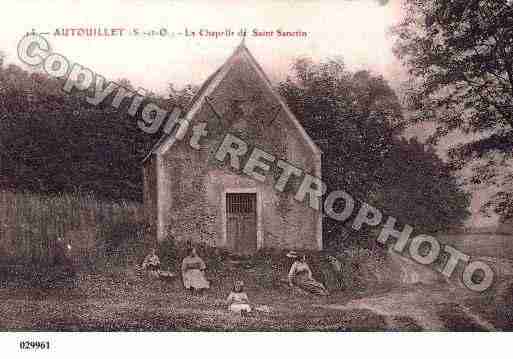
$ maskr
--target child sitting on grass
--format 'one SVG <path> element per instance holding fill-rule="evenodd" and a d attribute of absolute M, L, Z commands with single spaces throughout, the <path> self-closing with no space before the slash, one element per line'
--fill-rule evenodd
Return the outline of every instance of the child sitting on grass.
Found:
<path fill-rule="evenodd" d="M 229 295 L 227 299 L 227 303 L 231 311 L 239 314 L 243 316 L 252 311 L 250 306 L 248 297 L 243 288 L 244 284 L 242 281 L 236 281 L 234 285 L 234 289 Z"/>

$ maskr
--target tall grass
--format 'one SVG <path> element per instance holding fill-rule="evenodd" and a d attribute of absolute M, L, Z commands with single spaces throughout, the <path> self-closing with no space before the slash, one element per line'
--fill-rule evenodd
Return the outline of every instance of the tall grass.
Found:
<path fill-rule="evenodd" d="M 51 261 L 57 238 L 62 237 L 67 242 L 72 242 L 75 257 L 87 256 L 95 263 L 110 254 L 134 254 L 136 247 L 142 245 L 144 234 L 143 212 L 141 204 L 130 202 L 113 202 L 100 200 L 89 194 L 75 193 L 52 196 L 44 196 L 26 192 L 22 193 L 6 191 L 0 191 L 0 261 L 5 262 L 28 263 L 47 263 Z M 120 231 L 124 238 L 119 238 Z"/>

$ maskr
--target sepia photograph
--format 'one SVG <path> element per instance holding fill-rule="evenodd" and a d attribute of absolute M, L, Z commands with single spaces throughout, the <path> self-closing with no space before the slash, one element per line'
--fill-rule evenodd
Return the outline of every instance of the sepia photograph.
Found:
<path fill-rule="evenodd" d="M 109 332 L 128 347 L 147 337 L 153 344 L 190 339 L 189 350 L 205 335 L 218 346 L 231 345 L 240 334 L 243 351 L 271 332 L 278 332 L 295 352 L 305 340 L 326 340 L 323 355 L 336 355 L 334 344 L 360 340 L 360 348 L 384 333 L 400 332 L 403 339 L 425 346 L 425 340 L 448 339 L 456 332 L 507 332 L 513 330 L 513 8 L 512 0 L 323 0 L 203 1 L 197 0 L 6 1 L 0 4 L 0 336 L 13 353 L 54 353 L 68 339 L 99 345 Z M 465 343 L 484 334 L 461 337 Z"/>

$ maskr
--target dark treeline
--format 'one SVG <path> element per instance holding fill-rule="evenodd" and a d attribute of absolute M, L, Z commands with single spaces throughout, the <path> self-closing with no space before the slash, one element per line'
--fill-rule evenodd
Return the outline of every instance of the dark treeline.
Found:
<path fill-rule="evenodd" d="M 407 139 L 402 136 L 404 128 L 408 125 L 399 100 L 394 91 L 382 77 L 366 71 L 353 72 L 347 69 L 341 58 L 317 63 L 307 59 L 298 59 L 294 64 L 290 77 L 279 86 L 280 92 L 312 138 L 322 149 L 322 175 L 329 191 L 344 190 L 355 198 L 356 202 L 352 217 L 344 222 L 338 222 L 325 217 L 324 230 L 328 246 L 331 242 L 338 243 L 351 224 L 363 200 L 381 210 L 384 216 L 394 216 L 397 220 L 396 228 L 400 230 L 405 223 L 415 227 L 416 233 L 438 232 L 461 226 L 469 214 L 468 210 L 470 195 L 463 190 L 460 182 L 449 166 L 437 155 L 434 147 L 420 142 L 415 138 Z M 340 200 L 340 212 L 344 203 Z"/>
<path fill-rule="evenodd" d="M 449 135 L 457 139 L 448 152 L 451 165 L 455 168 L 464 168 L 473 174 L 467 179 L 470 184 L 499 189 L 488 200 L 482 209 L 491 214 L 494 212 L 502 216 L 504 221 L 513 218 L 513 175 L 511 168 L 513 157 L 513 2 L 509 0 L 455 0 L 451 1 L 429 0 L 403 0 L 404 18 L 393 30 L 396 38 L 395 53 L 408 71 L 409 75 L 406 97 L 412 123 L 418 126 L 428 125 L 436 128 L 430 141 L 436 143 Z"/>
<path fill-rule="evenodd" d="M 323 150 L 323 179 L 331 190 L 343 189 L 360 201 L 366 201 L 399 220 L 397 227 L 407 223 L 425 231 L 440 231 L 460 226 L 468 216 L 469 195 L 463 190 L 449 167 L 437 156 L 433 147 L 401 137 L 405 124 L 400 103 L 396 95 L 383 78 L 365 71 L 351 72 L 339 60 L 316 63 L 301 58 L 294 65 L 289 79 L 280 84 L 278 89 L 307 131 Z M 65 93 L 62 89 L 62 81 L 48 78 L 39 73 L 28 73 L 13 64 L 0 69 L 0 185 L 5 188 L 49 194 L 64 192 L 89 192 L 100 198 L 142 201 L 142 177 L 141 162 L 161 133 L 151 135 L 142 131 L 137 125 L 138 116 L 132 117 L 126 111 L 131 101 L 127 100 L 119 109 L 111 107 L 113 94 L 97 107 L 87 104 L 85 92 Z M 187 86 L 178 91 L 170 85 L 170 94 L 167 99 L 150 93 L 147 100 L 155 102 L 169 111 L 176 105 L 184 108 L 198 88 Z M 326 235 L 339 241 L 347 223 L 326 223 Z M 132 88 L 128 80 L 120 80 L 123 87 Z"/>
<path fill-rule="evenodd" d="M 30 73 L 13 64 L 0 68 L 0 184 L 3 189 L 14 189 L 49 194 L 64 192 L 86 192 L 93 193 L 100 198 L 119 200 L 142 200 L 142 184 L 141 161 L 160 133 L 151 135 L 140 130 L 137 125 L 138 116 L 132 117 L 125 112 L 131 101 L 127 99 L 118 110 L 110 105 L 115 92 L 98 106 L 90 105 L 85 99 L 86 93 L 77 91 L 71 94 L 62 91 L 63 81 L 49 78 L 41 73 Z M 150 93 L 147 101 L 156 101 L 162 108 L 171 109 L 179 101 L 186 102 L 187 90 L 182 93 L 178 92 L 176 99 L 172 97 L 165 99 Z M 131 89 L 130 81 L 122 80 L 118 84 Z"/>

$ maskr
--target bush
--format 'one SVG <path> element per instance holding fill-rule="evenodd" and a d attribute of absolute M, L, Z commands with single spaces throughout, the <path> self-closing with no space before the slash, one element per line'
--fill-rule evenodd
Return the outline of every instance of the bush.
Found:
<path fill-rule="evenodd" d="M 126 265 L 130 263 L 142 261 L 145 247 L 145 242 L 144 237 L 146 225 L 144 222 L 135 223 L 127 222 L 123 222 L 121 223 L 117 223 L 103 232 L 104 253 L 106 257 L 106 260 L 115 265 Z"/>

